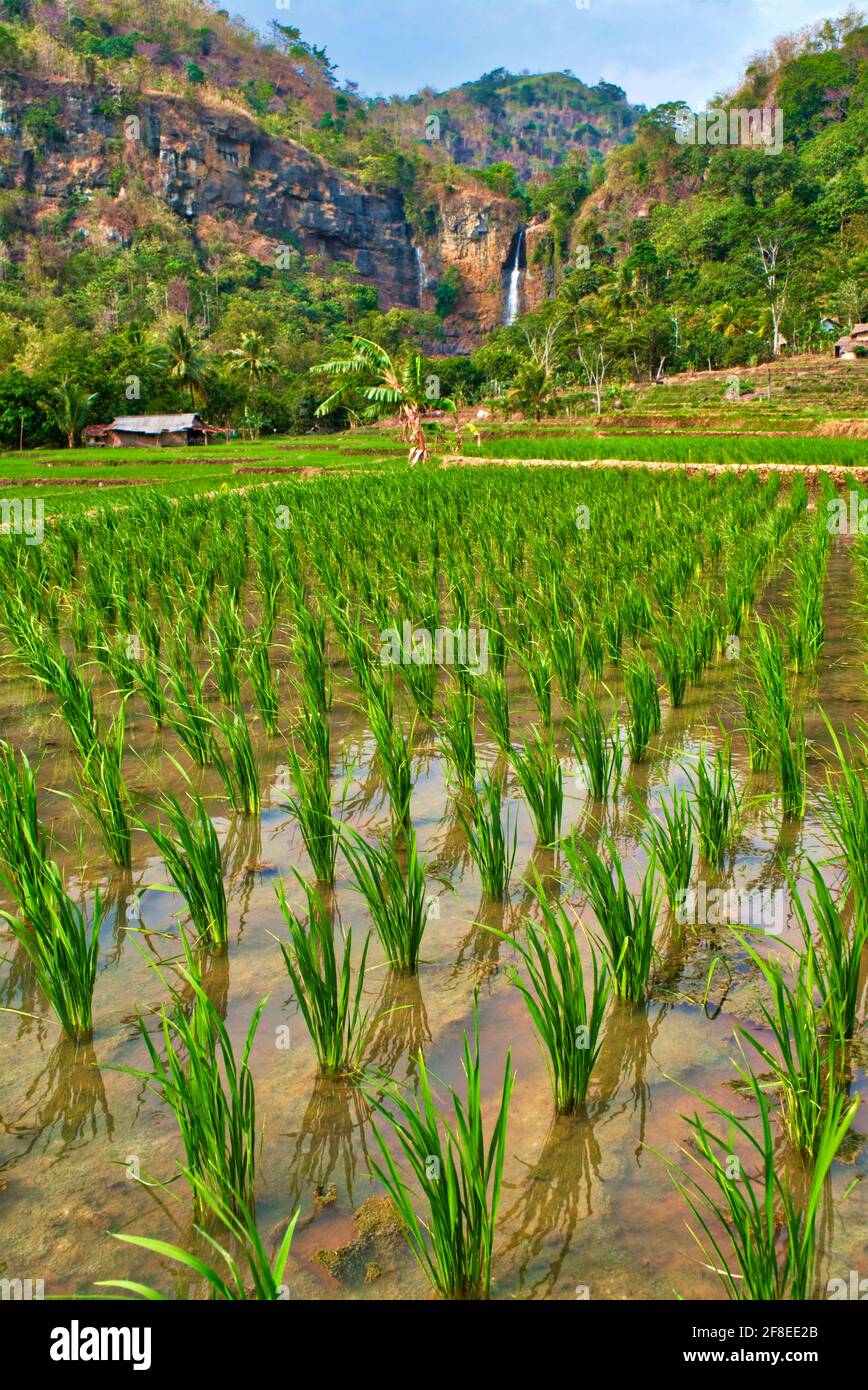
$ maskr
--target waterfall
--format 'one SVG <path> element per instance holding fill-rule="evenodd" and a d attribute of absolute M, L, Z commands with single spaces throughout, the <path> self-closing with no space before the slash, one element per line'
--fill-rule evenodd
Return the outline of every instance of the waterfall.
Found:
<path fill-rule="evenodd" d="M 509 268 L 509 282 L 504 321 L 507 326 L 511 325 L 518 316 L 520 308 L 520 290 L 525 233 L 523 229 L 517 233 L 512 263 Z"/>
<path fill-rule="evenodd" d="M 419 308 L 423 307 L 424 302 L 423 297 L 428 285 L 428 277 L 424 261 L 423 253 L 419 247 L 414 248 L 417 270 L 417 282 L 418 288 Z"/>
<path fill-rule="evenodd" d="M 12 112 L 7 105 L 6 96 L 4 92 L 0 89 L 0 135 L 13 135 L 15 132 L 15 123 L 13 117 Z"/>

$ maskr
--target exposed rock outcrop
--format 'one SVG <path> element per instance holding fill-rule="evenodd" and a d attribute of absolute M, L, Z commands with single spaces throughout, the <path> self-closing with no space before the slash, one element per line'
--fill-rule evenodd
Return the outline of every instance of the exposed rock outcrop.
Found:
<path fill-rule="evenodd" d="M 113 118 L 101 113 L 92 90 L 72 83 L 28 82 L 25 89 L 6 88 L 2 94 L 5 133 L 0 144 L 3 183 L 29 187 L 39 204 L 51 204 L 75 194 L 88 196 L 108 187 L 116 170 L 128 179 L 137 176 L 176 213 L 195 227 L 199 217 L 223 211 L 254 234 L 275 240 L 274 255 L 287 238 L 307 255 L 352 262 L 363 280 L 377 286 L 384 308 L 396 304 L 419 307 L 415 257 L 400 193 L 367 190 L 291 141 L 271 140 L 237 110 L 194 105 L 166 93 L 145 93 L 129 113 Z M 54 97 L 61 101 L 57 122 L 66 137 L 32 148 L 19 120 L 26 103 L 47 103 Z"/>
<path fill-rule="evenodd" d="M 447 352 L 467 352 L 481 336 L 503 322 L 507 268 L 515 237 L 521 225 L 521 210 L 514 201 L 472 188 L 456 188 L 440 195 L 437 233 L 424 246 L 425 262 L 436 278 L 440 279 L 448 267 L 455 267 L 459 275 L 460 295 L 455 310 L 444 322 Z"/>
<path fill-rule="evenodd" d="M 30 79 L 5 82 L 0 95 L 0 187 L 25 186 L 33 196 L 36 219 L 76 196 L 86 201 L 73 226 L 83 236 L 97 235 L 106 244 L 127 242 L 133 229 L 127 191 L 136 179 L 197 233 L 212 232 L 218 218 L 250 255 L 265 261 L 292 255 L 292 247 L 325 263 L 351 262 L 362 280 L 378 288 L 381 307 L 434 308 L 434 288 L 451 266 L 457 268 L 459 293 L 454 311 L 446 318 L 440 352 L 466 352 L 503 320 L 506 268 L 522 216 L 518 203 L 469 184 L 444 189 L 437 197 L 439 211 L 435 233 L 420 241 L 407 223 L 401 192 L 366 188 L 294 142 L 269 138 L 254 121 L 233 107 L 195 104 L 167 93 L 146 92 L 118 114 L 108 113 L 93 88 L 73 82 Z M 27 106 L 49 107 L 57 102 L 57 135 L 34 142 L 21 119 Z M 530 266 L 526 275 L 528 304 L 538 302 L 545 292 Z M 88 213 L 88 202 L 111 189 L 97 225 Z"/>

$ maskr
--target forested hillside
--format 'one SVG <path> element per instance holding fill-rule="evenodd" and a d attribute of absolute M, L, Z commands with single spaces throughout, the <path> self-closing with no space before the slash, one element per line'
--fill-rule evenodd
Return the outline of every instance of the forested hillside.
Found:
<path fill-rule="evenodd" d="M 321 390 L 308 368 L 342 351 L 352 333 L 374 339 L 394 354 L 413 343 L 438 362 L 444 389 L 473 402 L 494 390 L 537 414 L 602 373 L 606 390 L 675 370 L 757 363 L 776 355 L 831 348 L 835 335 L 868 316 L 868 29 L 857 13 L 785 40 L 754 61 L 724 103 L 782 111 L 784 149 L 683 145 L 676 138 L 678 100 L 645 113 L 610 84 L 587 85 L 571 74 L 515 75 L 498 70 L 451 92 L 384 101 L 339 84 L 327 54 L 290 25 L 276 24 L 263 37 L 201 0 L 71 0 L 68 4 L 2 0 L 0 10 L 0 441 L 13 445 L 66 439 L 69 421 L 196 406 L 212 421 L 247 431 L 310 429 Z M 519 316 L 509 327 L 503 323 L 513 268 L 519 277 Z"/>
<path fill-rule="evenodd" d="M 600 156 L 631 138 L 635 124 L 646 108 L 632 106 L 621 88 L 602 80 L 591 87 L 569 71 L 532 75 L 511 73 L 498 68 L 480 78 L 440 94 L 429 88 L 405 100 L 397 99 L 375 105 L 374 118 L 397 129 L 408 141 L 422 133 L 430 143 L 441 142 L 454 161 L 479 169 L 505 162 L 513 167 L 520 180 L 543 179 L 583 150 Z"/>

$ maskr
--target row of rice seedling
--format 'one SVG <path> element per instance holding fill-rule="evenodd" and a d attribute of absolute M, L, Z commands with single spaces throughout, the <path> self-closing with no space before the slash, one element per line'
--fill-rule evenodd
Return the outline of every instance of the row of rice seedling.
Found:
<path fill-rule="evenodd" d="M 547 737 L 537 728 L 532 731 L 530 739 L 524 740 L 521 749 L 513 749 L 511 757 L 512 765 L 532 815 L 540 844 L 553 845 L 560 836 L 564 802 L 563 769 L 555 750 L 550 731 Z"/>
<path fill-rule="evenodd" d="M 99 833 L 107 853 L 113 864 L 129 868 L 132 857 L 132 807 L 123 776 L 123 762 L 125 747 L 125 726 L 126 706 L 123 700 L 111 725 L 99 741 L 92 745 L 83 759 L 79 774 L 79 792 L 76 800 L 89 814 Z"/>
<path fill-rule="evenodd" d="M 807 1184 L 798 1184 L 781 1164 L 776 1148 L 769 1102 L 761 1082 L 748 1067 L 740 1070 L 761 1122 L 759 1136 L 733 1112 L 696 1092 L 691 1092 L 723 1123 L 721 1128 L 697 1113 L 687 1119 L 691 1143 L 682 1152 L 696 1171 L 686 1171 L 667 1156 L 659 1153 L 699 1227 L 687 1228 L 700 1249 L 705 1266 L 716 1274 L 727 1297 L 737 1301 L 803 1301 L 817 1296 L 815 1286 L 818 1239 L 818 1217 L 830 1168 L 855 1117 L 859 1099 L 846 1104 L 840 1093 L 824 1115 Z M 745 1157 L 737 1154 L 737 1142 Z"/>
<path fill-rule="evenodd" d="M 355 987 L 351 981 L 352 930 L 347 930 L 341 962 L 336 954 L 333 919 L 313 885 L 300 880 L 306 897 L 308 914 L 306 925 L 289 906 L 282 882 L 278 888 L 278 899 L 290 936 L 290 943 L 279 942 L 284 962 L 315 1050 L 320 1072 L 332 1076 L 357 1074 L 368 1031 L 368 1012 L 362 1009 L 362 994 L 370 934 L 363 945 Z"/>
<path fill-rule="evenodd" d="M 630 711 L 630 719 L 627 732 L 627 741 L 632 763 L 640 763 L 644 760 L 652 737 L 661 730 L 661 714 L 658 688 L 656 678 L 645 657 L 637 656 L 624 670 L 625 689 Z"/>
<path fill-rule="evenodd" d="M 527 971 L 527 983 L 514 966 L 507 967 L 511 980 L 523 996 L 546 1059 L 555 1108 L 561 1114 L 578 1113 L 585 1105 L 590 1079 L 601 1050 L 603 1021 L 612 986 L 609 964 L 602 964 L 592 945 L 592 975 L 589 1000 L 584 969 L 575 929 L 561 904 L 551 905 L 538 874 L 533 889 L 543 920 L 539 926 L 527 920 L 524 943 L 515 943 Z M 511 939 L 503 933 L 498 934 L 506 941 Z"/>
<path fill-rule="evenodd" d="M 826 506 L 820 505 L 817 509 L 817 515 L 797 553 L 792 565 L 793 588 L 791 595 L 791 612 L 787 632 L 791 662 L 796 673 L 800 674 L 814 665 L 822 652 L 825 634 L 823 610 L 823 592 L 830 545 Z M 823 489 L 821 501 L 828 495 L 831 485 Z"/>
<path fill-rule="evenodd" d="M 228 940 L 228 914 L 221 848 L 215 827 L 200 796 L 192 793 L 192 812 L 173 795 L 167 793 L 159 803 L 160 820 L 156 826 L 145 826 L 167 869 L 175 888 L 182 896 L 199 941 L 224 949 Z"/>
<path fill-rule="evenodd" d="M 139 1019 L 140 1032 L 151 1063 L 151 1070 L 125 1068 L 133 1075 L 145 1081 L 174 1114 L 186 1156 L 183 1172 L 190 1178 L 200 1217 L 208 1210 L 204 1194 L 239 1213 L 255 1211 L 255 1170 L 258 1144 L 255 1095 L 249 1060 L 265 1000 L 260 1001 L 251 1019 L 241 1056 L 237 1058 L 223 1019 L 205 989 L 199 965 L 187 939 L 182 935 L 186 965 L 175 967 L 192 1003 L 158 971 L 172 998 L 172 1006 L 160 1010 L 160 1040 L 163 1047 L 158 1048 L 144 1019 Z"/>
<path fill-rule="evenodd" d="M 766 771 L 774 760 L 777 768 L 784 816 L 798 819 L 804 814 L 806 794 L 806 745 L 803 716 L 796 716 L 777 629 L 758 620 L 755 626 L 755 644 L 748 659 L 750 684 L 739 685 L 751 770 Z"/>
<path fill-rule="evenodd" d="M 506 898 L 517 849 L 517 826 L 507 810 L 506 825 L 502 813 L 503 800 L 501 784 L 495 777 L 483 776 L 480 790 L 474 789 L 469 813 L 460 803 L 458 812 L 467 837 L 469 851 L 479 871 L 484 893 L 493 900 L 502 900 Z"/>
<path fill-rule="evenodd" d="M 475 730 L 476 700 L 475 695 L 459 686 L 449 697 L 445 718 L 440 730 L 440 744 L 448 763 L 450 771 L 458 788 L 464 790 L 473 787 L 476 774 L 476 749 Z"/>
<path fill-rule="evenodd" d="M 686 793 L 675 791 L 669 801 L 660 801 L 661 819 L 656 819 L 648 808 L 643 808 L 646 822 L 643 838 L 646 850 L 659 866 L 665 882 L 667 899 L 671 911 L 676 912 L 683 903 L 691 882 L 694 860 L 694 817 L 690 800 Z"/>
<path fill-rule="evenodd" d="M 230 1201 L 221 1200 L 192 1170 L 185 1173 L 195 1196 L 197 1207 L 203 1214 L 203 1224 L 195 1227 L 201 1243 L 206 1246 L 207 1254 L 149 1237 L 120 1232 L 111 1232 L 117 1240 L 167 1259 L 206 1285 L 210 1298 L 228 1301 L 284 1301 L 288 1295 L 285 1274 L 300 1209 L 291 1216 L 275 1254 L 270 1255 L 257 1227 L 255 1214 L 245 1207 L 239 1194 L 233 1194 Z M 118 1291 L 106 1296 L 114 1298 L 130 1295 L 150 1301 L 165 1301 L 165 1295 L 151 1286 L 125 1279 L 96 1280 L 96 1287 Z M 221 1234 L 224 1245 L 217 1236 L 217 1229 Z"/>
<path fill-rule="evenodd" d="M 317 757 L 301 758 L 294 748 L 290 747 L 287 754 L 295 795 L 288 798 L 286 803 L 293 812 L 317 881 L 330 886 L 334 881 L 338 843 L 329 766 Z"/>
<path fill-rule="evenodd" d="M 95 894 L 91 922 L 84 908 L 66 893 L 59 867 L 49 856 L 47 837 L 39 818 L 35 776 L 25 754 L 17 758 L 9 744 L 0 744 L 0 881 L 17 905 L 18 912 L 0 911 L 1 917 L 30 959 L 40 988 L 67 1037 L 83 1042 L 91 1037 L 93 1029 L 93 998 L 98 966 L 99 940 L 103 911 L 99 889 Z"/>
<path fill-rule="evenodd" d="M 380 1127 L 372 1125 L 383 1162 L 372 1161 L 372 1168 L 388 1192 L 402 1221 L 411 1250 L 434 1291 L 446 1299 L 481 1299 L 489 1297 L 496 1225 L 501 1193 L 506 1146 L 508 1113 L 515 1080 L 508 1051 L 500 1098 L 490 1135 L 487 1139 L 483 1119 L 478 1014 L 474 1001 L 474 1048 L 465 1034 L 463 1064 L 467 1092 L 464 1099 L 450 1086 L 452 1120 L 437 1116 L 425 1056 L 418 1055 L 418 1096 L 413 1100 L 386 1078 L 372 1101 L 379 1115 L 390 1125 L 417 1185 L 425 1216 L 420 1216 L 411 1190 Z"/>
<path fill-rule="evenodd" d="M 831 729 L 836 765 L 828 769 L 823 811 L 825 827 L 837 852 L 837 857 L 845 866 L 855 914 L 861 920 L 868 920 L 868 856 L 864 853 L 868 829 L 868 746 L 862 736 L 850 735 L 842 742 Z"/>
<path fill-rule="evenodd" d="M 428 904 L 425 878 L 426 862 L 419 856 L 412 824 L 401 826 L 400 835 L 394 834 L 380 846 L 373 846 L 360 835 L 347 827 L 343 829 L 342 848 L 351 870 L 356 888 L 364 898 L 388 962 L 395 969 L 413 973 L 418 969 L 422 939 L 428 916 Z"/>
<path fill-rule="evenodd" d="M 66 891 L 57 863 L 46 859 L 41 865 L 36 880 L 28 885 L 27 898 L 21 902 L 19 914 L 0 911 L 1 916 L 31 961 L 40 990 L 52 1009 L 65 1035 L 75 1041 L 88 1041 L 93 1034 L 93 998 L 98 968 L 99 942 L 103 911 L 99 888 L 95 892 L 90 920 L 84 907 L 72 899 Z"/>
<path fill-rule="evenodd" d="M 592 796 L 603 801 L 617 792 L 623 772 L 624 746 L 616 713 L 606 724 L 595 698 L 587 692 L 579 698 L 574 716 L 567 722 L 576 755 L 585 771 Z"/>
<path fill-rule="evenodd" d="M 425 874 L 410 816 L 413 735 L 402 728 L 391 673 L 376 656 L 377 634 L 407 616 L 430 631 L 443 619 L 466 629 L 478 618 L 493 636 L 490 671 L 480 676 L 458 659 L 445 694 L 437 662 L 400 662 L 399 672 L 417 716 L 437 729 L 454 784 L 457 811 L 488 898 L 505 899 L 515 859 L 516 830 L 497 775 L 477 777 L 476 712 L 509 759 L 543 845 L 558 843 L 564 819 L 563 773 L 554 743 L 555 699 L 566 705 L 574 748 L 596 799 L 614 797 L 622 780 L 624 745 L 616 710 L 606 723 L 595 691 L 582 690 L 582 678 L 599 683 L 607 662 L 623 666 L 628 710 L 627 748 L 634 763 L 645 758 L 662 725 L 657 675 L 645 654 L 655 650 L 675 707 L 755 601 L 760 570 L 747 564 L 745 549 L 761 533 L 767 562 L 804 510 L 797 496 L 782 508 L 777 489 L 722 479 L 716 491 L 697 480 L 694 494 L 672 479 L 672 527 L 647 479 L 631 480 L 631 536 L 624 538 L 624 509 L 596 480 L 542 479 L 530 518 L 527 484 L 485 475 L 471 479 L 413 479 L 389 492 L 365 478 L 351 504 L 338 488 L 274 490 L 291 501 L 289 528 L 274 530 L 271 497 L 220 499 L 212 510 L 195 503 L 176 516 L 145 512 L 153 535 L 136 542 L 137 566 L 147 581 L 124 607 L 122 570 L 100 578 L 98 560 L 123 538 L 126 519 L 111 531 L 98 518 L 85 520 L 81 562 L 58 542 L 37 581 L 60 575 L 64 596 L 85 582 L 102 620 L 133 628 L 154 599 L 168 631 L 149 636 L 150 674 L 140 680 L 141 664 L 105 666 L 121 698 L 107 777 L 93 761 L 84 789 L 106 841 L 121 828 L 114 811 L 123 805 L 127 826 L 143 825 L 123 796 L 124 700 L 142 697 L 156 722 L 172 728 L 194 763 L 214 768 L 235 811 L 254 817 L 261 807 L 254 744 L 242 702 L 241 678 L 248 673 L 269 736 L 280 728 L 281 700 L 292 688 L 299 702 L 288 761 L 296 795 L 289 801 L 320 888 L 332 884 L 341 850 L 392 969 L 417 971 L 427 916 Z M 631 1004 L 646 1000 L 653 972 L 661 874 L 672 906 L 691 880 L 696 834 L 703 857 L 719 866 L 734 843 L 742 815 L 727 745 L 708 767 L 703 755 L 693 776 L 694 819 L 686 796 L 677 797 L 644 832 L 649 859 L 638 893 L 630 893 L 615 844 L 604 836 L 603 856 L 577 834 L 566 841 L 565 856 L 597 923 L 586 970 L 567 913 L 535 884 L 540 925 L 528 922 L 511 973 L 545 1052 L 556 1109 L 577 1114 L 586 1101 L 610 995 Z M 416 1102 L 381 1077 L 364 1083 L 417 1181 L 413 1194 L 382 1134 L 380 1176 L 393 1198 L 422 1269 L 442 1296 L 484 1296 L 489 1289 L 512 1077 L 508 1059 L 492 1138 L 483 1132 L 477 1030 L 475 1052 L 465 1041 L 466 1099 L 451 1095 L 455 1118 L 445 1129 L 435 1110 L 423 1058 Z M 263 1297 L 273 1296 L 273 1270 L 256 1259 L 254 1173 L 255 1117 L 245 1069 L 257 1014 L 240 1068 L 194 987 L 196 965 L 188 948 L 187 973 L 195 1002 L 183 1036 L 173 1014 L 148 1080 L 167 1101 L 173 1087 L 189 1185 L 202 1217 L 210 1211 L 253 1260 Z M 370 936 L 353 973 L 351 933 L 338 950 L 332 913 L 313 885 L 305 883 L 306 921 L 279 898 L 289 934 L 282 956 L 323 1073 L 359 1081 L 371 1020 L 362 1003 Z M 392 830 L 376 847 L 340 822 L 332 785 L 330 726 L 333 664 L 345 658 L 359 689 L 389 800 Z M 216 829 L 197 795 L 191 813 L 170 797 L 159 802 L 161 823 L 149 832 L 190 912 L 199 945 L 225 946 L 228 936 L 223 864 Z M 777 1077 L 791 1134 L 807 1132 L 809 1111 L 787 1100 L 786 1077 L 807 1068 L 806 1038 L 794 1036 L 794 1006 L 831 980 L 849 991 L 835 1029 L 855 1026 L 852 939 L 830 914 L 801 976 L 775 993 L 768 1019 L 786 1024 L 792 1063 Z M 540 724 L 514 748 L 507 674 L 526 670 Z M 103 727 L 88 716 L 88 687 L 71 663 L 66 707 L 84 751 Z M 22 782 L 16 863 L 26 884 L 28 847 L 40 834 Z M 270 651 L 287 604 L 294 682 L 278 681 Z M 261 623 L 251 639 L 241 618 L 246 586 L 256 588 Z M 587 496 L 594 520 L 593 547 L 574 521 L 576 496 Z M 474 540 L 465 559 L 438 541 L 457 525 Z M 835 1100 L 826 1104 L 810 1143 L 818 1154 Z M 221 573 L 216 546 L 221 529 L 230 539 L 231 559 Z M 56 620 L 45 594 L 37 601 L 47 634 Z M 703 566 L 714 566 L 716 593 L 698 588 Z M 238 1264 L 219 1296 L 238 1296 Z M 833 1074 L 824 1060 L 811 1095 Z M 212 713 L 209 679 L 226 710 Z M 209 1070 L 220 1080 L 220 1096 L 205 1084 Z M 177 595 L 187 594 L 177 626 Z"/>
<path fill-rule="evenodd" d="M 813 931 L 801 895 L 793 894 L 806 957 L 810 963 L 828 1032 L 842 1051 L 856 1034 L 859 1014 L 864 1005 L 868 982 L 863 976 L 863 958 L 868 939 L 868 918 L 854 903 L 849 925 L 844 912 L 833 897 L 819 867 L 812 860 L 807 863 L 812 878 L 811 913 L 815 927 Z"/>
<path fill-rule="evenodd" d="M 693 793 L 700 850 L 706 861 L 714 868 L 719 868 L 735 842 L 741 826 L 743 799 L 733 775 L 731 742 L 727 737 L 722 746 L 714 751 L 711 771 L 704 755 L 700 753 L 695 769 L 688 770 Z"/>
<path fill-rule="evenodd" d="M 772 457 L 777 462 L 810 469 L 822 462 L 840 468 L 864 466 L 865 447 L 859 439 L 849 441 L 778 437 L 772 445 L 768 439 L 747 434 L 722 437 L 713 434 L 705 436 L 667 435 L 665 442 L 666 461 L 684 464 L 767 465 Z M 583 436 L 574 429 L 567 434 L 550 431 L 531 434 L 513 431 L 501 437 L 486 437 L 481 452 L 484 458 L 575 460 L 598 458 L 601 448 L 600 439 L 593 434 Z M 605 447 L 610 458 L 656 461 L 661 457 L 661 440 L 656 434 L 608 435 Z M 837 443 L 845 447 L 836 450 Z"/>
<path fill-rule="evenodd" d="M 369 723 L 375 740 L 382 774 L 389 795 L 392 818 L 396 825 L 405 826 L 409 825 L 411 792 L 413 783 L 411 741 L 395 718 L 393 689 L 390 682 L 384 681 L 373 686 L 368 694 L 367 710 Z"/>
<path fill-rule="evenodd" d="M 491 673 L 478 679 L 475 687 L 477 695 L 484 707 L 489 730 L 500 752 L 509 756 L 512 748 L 509 692 L 503 674 Z"/>
<path fill-rule="evenodd" d="M 638 896 L 629 892 L 622 862 L 615 846 L 607 836 L 603 836 L 605 860 L 584 837 L 575 834 L 565 844 L 565 853 L 578 887 L 594 912 L 602 936 L 600 941 L 616 997 L 627 1002 L 637 1002 L 646 998 L 655 954 L 655 934 L 659 915 L 660 895 L 656 880 L 656 860 L 652 849 Z"/>
<path fill-rule="evenodd" d="M 812 1159 L 821 1135 L 828 1100 L 833 1100 L 839 1090 L 839 1059 L 836 1051 L 834 1034 L 824 1039 L 822 1021 L 825 1000 L 817 1007 L 813 951 L 807 951 L 798 963 L 794 987 L 788 984 L 780 961 L 764 959 L 741 937 L 744 950 L 763 976 L 771 992 L 772 1006 L 762 1005 L 762 1013 L 776 1046 L 772 1049 L 743 1027 L 738 1030 L 766 1065 L 781 1099 L 782 1126 L 793 1147 Z"/>
<path fill-rule="evenodd" d="M 0 858 L 5 874 L 5 881 L 25 918 L 32 916 L 34 910 L 29 905 L 38 893 L 40 878 L 47 855 L 45 833 L 39 819 L 36 777 L 29 761 L 24 753 L 17 755 L 10 744 L 0 741 Z"/>

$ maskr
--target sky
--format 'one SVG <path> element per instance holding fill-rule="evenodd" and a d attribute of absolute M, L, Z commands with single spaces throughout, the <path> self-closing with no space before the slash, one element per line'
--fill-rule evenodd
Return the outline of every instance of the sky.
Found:
<path fill-rule="evenodd" d="M 440 90 L 468 81 L 497 67 L 535 72 L 571 69 L 577 77 L 592 84 L 602 79 L 623 87 L 631 101 L 652 106 L 662 101 L 685 100 L 696 110 L 735 84 L 747 60 L 778 35 L 846 10 L 846 0 L 727 0 L 233 0 L 221 2 L 263 31 L 272 19 L 299 27 L 306 40 L 325 46 L 332 61 L 337 63 L 339 81 L 357 80 L 366 96 L 408 94 L 428 85 Z"/>

